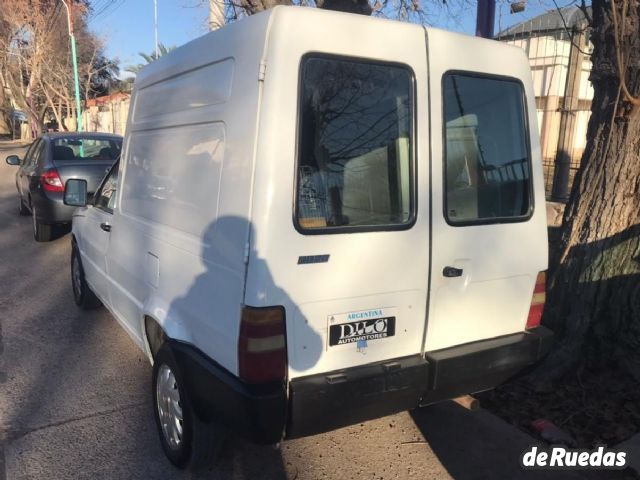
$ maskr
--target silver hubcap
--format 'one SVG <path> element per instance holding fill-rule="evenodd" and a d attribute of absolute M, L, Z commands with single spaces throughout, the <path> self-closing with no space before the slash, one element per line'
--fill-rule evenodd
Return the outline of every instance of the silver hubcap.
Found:
<path fill-rule="evenodd" d="M 164 437 L 171 448 L 176 449 L 181 445 L 183 432 L 183 420 L 182 409 L 179 392 L 176 380 L 172 371 L 165 363 L 159 368 L 156 384 L 156 398 L 158 414 Z"/>
<path fill-rule="evenodd" d="M 32 207 L 32 212 L 33 228 L 34 232 L 37 232 L 37 220 L 36 211 L 34 207 Z"/>
<path fill-rule="evenodd" d="M 81 296 L 81 275 L 79 263 L 75 255 L 72 263 L 72 280 L 74 292 L 78 298 Z"/>

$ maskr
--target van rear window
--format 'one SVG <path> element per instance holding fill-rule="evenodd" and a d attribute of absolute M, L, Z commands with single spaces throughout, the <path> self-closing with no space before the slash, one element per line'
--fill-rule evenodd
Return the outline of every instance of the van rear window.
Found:
<path fill-rule="evenodd" d="M 296 207 L 296 221 L 298 230 L 315 233 L 319 231 L 336 232 L 346 229 L 383 229 L 408 228 L 413 217 L 413 134 L 413 76 L 408 68 L 396 65 L 314 55 L 304 57 L 301 67 L 301 91 L 298 146 Z"/>
<path fill-rule="evenodd" d="M 445 212 L 448 223 L 458 225 L 524 220 L 529 217 L 532 207 L 531 192 L 529 144 L 524 102 L 524 92 L 521 83 L 516 80 L 460 73 L 448 73 L 443 78 L 445 139 Z"/>

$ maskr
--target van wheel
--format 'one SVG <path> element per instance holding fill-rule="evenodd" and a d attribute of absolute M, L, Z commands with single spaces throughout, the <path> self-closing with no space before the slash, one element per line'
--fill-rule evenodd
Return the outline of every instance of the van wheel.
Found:
<path fill-rule="evenodd" d="M 47 242 L 51 240 L 52 236 L 52 225 L 39 222 L 38 221 L 35 207 L 32 207 L 32 218 L 34 238 L 37 242 Z"/>
<path fill-rule="evenodd" d="M 19 195 L 19 214 L 22 216 L 26 216 L 30 214 L 30 213 L 29 209 L 25 206 L 24 202 L 20 194 Z"/>
<path fill-rule="evenodd" d="M 203 423 L 197 416 L 194 410 L 181 374 L 169 345 L 165 343 L 159 350 L 154 360 L 152 383 L 152 389 L 155 418 L 163 450 L 170 461 L 177 467 L 183 469 L 198 470 L 213 465 L 218 457 L 224 441 L 224 431 L 216 425 Z"/>
<path fill-rule="evenodd" d="M 78 249 L 75 242 L 72 247 L 71 264 L 71 275 L 74 298 L 75 304 L 84 309 L 93 309 L 98 307 L 102 304 L 89 286 L 86 281 Z"/>

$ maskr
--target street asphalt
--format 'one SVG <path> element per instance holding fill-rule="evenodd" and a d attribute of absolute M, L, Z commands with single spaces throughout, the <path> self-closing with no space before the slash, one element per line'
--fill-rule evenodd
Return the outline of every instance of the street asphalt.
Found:
<path fill-rule="evenodd" d="M 42 245 L 33 240 L 30 217 L 19 217 L 13 167 L 6 165 L 4 156 L 24 151 L 0 145 L 0 480 L 32 479 L 205 479 L 403 479 L 584 478 L 584 473 L 522 471 L 518 460 L 533 439 L 485 411 L 470 412 L 450 402 L 360 424 L 317 436 L 283 442 L 279 448 L 255 446 L 231 437 L 217 467 L 197 475 L 176 470 L 164 457 L 157 436 L 151 401 L 151 369 L 148 361 L 105 309 L 88 312 L 80 311 L 73 302 L 69 272 L 70 236 L 61 230 L 60 238 Z M 588 478 L 610 478 L 605 471 L 600 474 Z"/>

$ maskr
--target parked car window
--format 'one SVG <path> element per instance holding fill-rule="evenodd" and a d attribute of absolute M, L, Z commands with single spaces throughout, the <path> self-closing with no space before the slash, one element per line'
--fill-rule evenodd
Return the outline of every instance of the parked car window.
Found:
<path fill-rule="evenodd" d="M 38 164 L 43 155 L 44 150 L 45 152 L 46 142 L 41 139 L 38 144 L 34 149 L 34 151 L 30 159 L 29 164 L 30 167 L 35 168 Z"/>
<path fill-rule="evenodd" d="M 119 162 L 113 166 L 111 170 L 107 175 L 99 189 L 96 193 L 94 205 L 97 207 L 112 213 L 115 206 L 119 169 Z"/>
<path fill-rule="evenodd" d="M 298 228 L 304 231 L 318 230 L 339 231 L 345 228 L 377 229 L 406 228 L 412 220 L 413 168 L 413 79 L 411 71 L 403 66 L 316 55 L 304 57 L 301 67 L 301 101 L 297 169 L 296 218 Z"/>
<path fill-rule="evenodd" d="M 36 144 L 38 143 L 39 139 L 36 139 L 35 141 L 31 143 L 26 152 L 24 156 L 21 160 L 21 165 L 24 166 L 28 165 L 31 159 L 31 154 L 32 156 L 35 149 Z"/>
<path fill-rule="evenodd" d="M 121 146 L 121 140 L 117 139 L 84 138 L 80 137 L 62 137 L 53 139 L 53 147 L 52 156 L 54 161 L 95 159 L 100 160 L 116 160 L 120 154 Z"/>
<path fill-rule="evenodd" d="M 524 92 L 521 83 L 515 80 L 455 73 L 445 75 L 443 80 L 445 137 L 445 212 L 448 223 L 455 225 L 512 221 L 527 218 L 532 208 L 529 142 L 525 118 Z"/>

